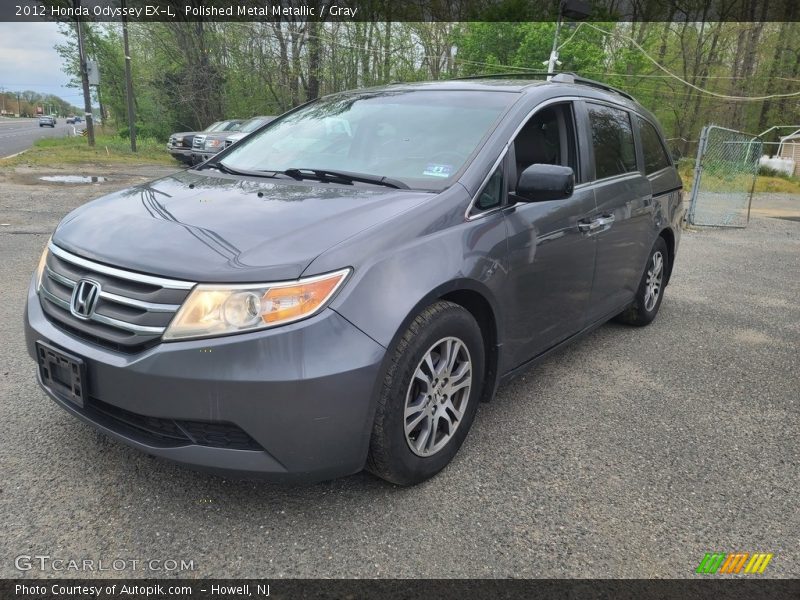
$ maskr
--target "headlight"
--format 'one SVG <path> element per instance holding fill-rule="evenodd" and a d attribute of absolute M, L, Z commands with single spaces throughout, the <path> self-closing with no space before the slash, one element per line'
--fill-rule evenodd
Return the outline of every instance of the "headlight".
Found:
<path fill-rule="evenodd" d="M 209 337 L 256 330 L 285 324 L 312 316 L 322 309 L 347 278 L 350 268 L 335 272 L 289 282 L 259 285 L 255 284 L 235 285 L 199 285 L 194 288 L 164 333 L 163 340 L 174 340 L 201 337 Z"/>
<path fill-rule="evenodd" d="M 222 140 L 214 139 L 210 139 L 212 140 L 207 140 L 205 143 L 205 149 L 214 149 L 219 147 L 223 144 Z"/>
<path fill-rule="evenodd" d="M 41 287 L 42 280 L 48 254 L 48 250 L 50 242 L 49 239 L 42 253 L 37 266 L 35 273 L 35 287 L 37 294 Z"/>

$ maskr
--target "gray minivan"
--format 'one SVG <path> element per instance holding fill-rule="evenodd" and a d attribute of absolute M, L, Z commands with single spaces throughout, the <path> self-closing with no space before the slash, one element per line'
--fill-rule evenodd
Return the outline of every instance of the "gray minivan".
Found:
<path fill-rule="evenodd" d="M 39 384 L 61 407 L 109 435 L 148 453 L 200 468 L 266 478 L 320 480 L 367 470 L 398 484 L 414 484 L 434 475 L 451 460 L 466 437 L 480 401 L 490 401 L 499 385 L 544 356 L 612 318 L 642 326 L 655 319 L 674 264 L 682 219 L 681 183 L 655 118 L 625 93 L 565 73 L 547 81 L 484 79 L 394 85 L 331 95 L 295 109 L 194 169 L 107 195 L 68 214 L 53 233 L 30 284 L 26 308 L 27 349 L 38 364 Z"/>

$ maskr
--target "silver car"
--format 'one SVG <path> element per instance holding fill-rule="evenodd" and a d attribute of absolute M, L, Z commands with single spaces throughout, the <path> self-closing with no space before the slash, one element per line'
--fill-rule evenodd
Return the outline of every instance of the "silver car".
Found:
<path fill-rule="evenodd" d="M 202 137 L 202 149 L 198 149 L 201 143 L 201 139 L 197 137 L 197 148 L 193 149 L 192 158 L 192 163 L 197 164 L 210 158 L 220 151 L 230 146 L 274 119 L 276 117 L 270 116 L 258 116 L 250 119 L 242 123 L 237 127 L 225 132 L 212 132 Z"/>

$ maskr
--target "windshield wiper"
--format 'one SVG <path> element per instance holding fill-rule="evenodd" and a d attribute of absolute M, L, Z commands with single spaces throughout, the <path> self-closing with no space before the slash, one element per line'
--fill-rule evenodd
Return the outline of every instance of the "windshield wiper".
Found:
<path fill-rule="evenodd" d="M 383 186 L 398 189 L 410 189 L 408 185 L 401 181 L 387 177 L 344 171 L 338 171 L 326 169 L 300 168 L 290 168 L 281 172 L 297 180 L 306 179 L 311 179 L 326 182 L 352 184 L 356 182 Z"/>
<path fill-rule="evenodd" d="M 213 168 L 227 174 L 239 176 L 247 176 L 263 178 L 275 178 L 281 173 L 277 171 L 264 171 L 235 169 L 230 167 L 220 161 L 212 161 L 201 166 L 202 169 Z"/>

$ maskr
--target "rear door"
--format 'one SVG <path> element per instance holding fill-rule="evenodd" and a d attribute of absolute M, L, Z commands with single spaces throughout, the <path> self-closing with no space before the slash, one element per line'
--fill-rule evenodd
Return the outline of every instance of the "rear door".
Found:
<path fill-rule="evenodd" d="M 590 141 L 591 164 L 596 211 L 581 226 L 587 234 L 596 240 L 596 265 L 589 312 L 591 321 L 609 317 L 632 300 L 639 283 L 645 258 L 652 245 L 653 200 L 650 183 L 639 169 L 633 115 L 622 107 L 587 101 L 583 104 Z"/>

